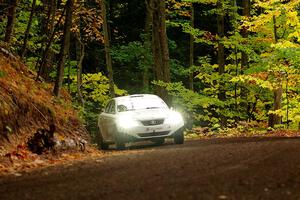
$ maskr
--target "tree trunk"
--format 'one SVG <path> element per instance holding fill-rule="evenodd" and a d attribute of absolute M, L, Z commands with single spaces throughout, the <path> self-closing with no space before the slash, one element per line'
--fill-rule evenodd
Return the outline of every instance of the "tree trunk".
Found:
<path fill-rule="evenodd" d="M 243 11 L 243 16 L 246 17 L 250 17 L 250 0 L 244 0 L 242 1 Z M 241 60 L 241 64 L 242 74 L 244 69 L 248 68 L 248 54 L 247 56 L 246 52 L 242 51 Z M 241 32 L 241 34 L 243 37 L 244 38 L 248 38 L 248 32 L 247 28 L 243 28 Z"/>
<path fill-rule="evenodd" d="M 191 69 L 193 68 L 194 62 L 194 37 L 191 33 L 190 36 L 190 40 L 189 57 L 189 65 Z M 195 71 L 191 70 L 189 74 L 189 88 L 190 90 L 194 90 L 194 72 Z M 192 3 L 191 8 L 191 27 L 194 28 L 194 6 Z"/>
<path fill-rule="evenodd" d="M 251 115 L 251 105 L 247 102 L 248 90 L 247 91 L 246 87 L 241 86 L 241 93 L 240 93 L 242 101 L 241 100 L 240 106 L 240 110 L 243 112 L 247 113 L 248 117 L 248 120 L 250 120 L 252 116 Z M 241 74 L 244 74 L 244 69 L 245 71 L 248 67 L 248 56 L 246 52 L 242 51 L 241 54 Z M 242 1 L 242 6 L 243 10 L 242 12 L 244 17 L 250 17 L 250 6 L 251 8 L 250 0 L 246 0 Z M 243 38 L 248 38 L 248 32 L 247 27 L 243 27 L 241 31 L 241 34 Z"/>
<path fill-rule="evenodd" d="M 60 96 L 60 91 L 62 86 L 64 74 L 64 69 L 67 53 L 68 55 L 68 52 L 70 44 L 70 33 L 72 22 L 73 2 L 74 4 L 73 0 L 68 0 L 66 4 L 66 16 L 64 28 L 64 32 L 63 37 L 62 44 L 60 52 L 60 58 L 59 62 L 57 66 L 57 73 L 56 80 L 54 88 L 54 95 L 58 97 Z"/>
<path fill-rule="evenodd" d="M 230 18 L 232 29 L 234 32 L 235 34 L 238 30 L 238 23 L 239 23 L 237 19 L 238 12 L 237 8 L 238 9 L 236 0 L 231 0 L 231 7 L 232 5 L 231 11 L 232 9 L 231 14 L 232 15 Z M 235 65 L 235 76 L 238 76 L 238 69 L 239 65 L 238 56 L 237 45 L 235 45 L 234 52 L 234 58 L 235 58 L 232 64 Z M 235 107 L 235 111 L 238 111 L 238 98 L 237 89 L 238 84 L 236 82 L 234 85 L 234 91 Z M 237 121 L 239 120 L 237 116 L 235 117 L 235 121 Z"/>
<path fill-rule="evenodd" d="M 217 22 L 218 28 L 218 32 L 219 40 L 222 40 L 224 36 L 224 22 L 223 5 L 223 0 L 218 0 L 217 4 L 218 10 Z M 225 57 L 224 46 L 222 43 L 222 41 L 219 41 L 218 44 L 218 63 L 219 67 L 218 69 L 219 75 L 223 75 L 225 72 Z M 220 81 L 220 86 L 218 96 L 219 100 L 224 101 L 226 100 L 226 94 L 224 82 Z M 226 126 L 226 118 L 225 116 L 221 114 L 220 116 L 221 120 L 221 125 L 222 127 Z"/>
<path fill-rule="evenodd" d="M 101 10 L 103 22 L 103 33 L 104 37 L 105 53 L 107 69 L 108 73 L 109 85 L 110 96 L 113 97 L 115 97 L 114 83 L 113 76 L 112 60 L 110 52 L 110 42 L 108 28 L 107 21 L 106 6 L 106 2 L 107 1 L 103 0 L 101 2 Z"/>
<path fill-rule="evenodd" d="M 153 7 L 152 2 L 151 0 L 145 0 L 146 7 L 146 11 L 145 30 L 145 36 L 144 47 L 147 49 L 151 49 L 151 41 L 152 37 L 151 28 L 153 24 L 152 19 L 153 19 L 152 14 L 152 10 L 151 8 Z M 149 70 L 149 66 L 144 66 L 143 71 L 143 75 L 142 73 L 143 79 L 143 85 L 144 91 L 148 93 L 150 89 L 150 85 Z M 147 56 L 146 54 L 145 57 Z"/>
<path fill-rule="evenodd" d="M 24 39 L 22 48 L 20 54 L 22 60 L 25 56 L 27 48 L 27 44 L 30 31 L 32 23 L 33 18 L 35 11 L 36 4 L 36 0 L 33 0 L 32 2 L 31 11 L 27 26 L 26 30 L 24 34 Z"/>
<path fill-rule="evenodd" d="M 70 48 L 67 54 L 68 56 L 69 54 L 67 64 L 67 74 L 68 72 L 67 77 L 67 84 L 68 92 L 71 93 L 71 65 L 70 52 Z"/>
<path fill-rule="evenodd" d="M 11 40 L 13 35 L 14 29 L 16 18 L 16 11 L 18 3 L 18 0 L 10 0 L 8 12 L 7 19 L 7 23 L 6 28 L 4 41 L 6 42 L 8 46 L 10 46 Z"/>
<path fill-rule="evenodd" d="M 273 111 L 275 111 L 281 109 L 281 103 L 283 90 L 282 86 L 281 81 L 277 81 L 279 82 L 278 87 L 273 91 L 274 97 Z M 268 126 L 273 128 L 276 124 L 280 124 L 282 120 L 282 117 L 275 114 L 270 114 L 269 117 L 269 122 Z M 273 15 L 274 39 L 275 43 L 279 42 L 278 41 L 277 25 L 276 21 L 276 17 L 274 16 Z"/>
<path fill-rule="evenodd" d="M 165 1 L 157 0 L 152 0 L 153 4 L 153 15 L 152 13 L 153 19 L 153 24 L 152 31 L 153 39 L 152 37 L 153 50 L 154 68 L 153 70 L 155 75 L 155 79 L 163 81 L 169 84 L 170 80 L 169 55 L 168 43 L 167 32 L 166 34 L 165 13 Z M 164 88 L 157 86 L 156 88 L 156 92 L 159 96 L 165 100 L 167 104 L 171 105 L 171 99 L 167 92 Z"/>
<path fill-rule="evenodd" d="M 275 45 L 278 41 L 278 39 L 277 26 L 276 17 L 277 16 L 273 15 L 273 29 L 274 35 Z"/>
<path fill-rule="evenodd" d="M 47 18 L 43 18 L 45 23 L 43 27 L 42 25 L 42 32 L 46 33 L 46 36 L 48 41 L 44 41 L 43 44 L 45 44 L 46 48 L 42 51 L 43 47 L 41 48 L 42 54 L 42 58 L 41 62 L 37 62 L 38 68 L 38 75 L 37 80 L 40 76 L 47 80 L 49 79 L 49 73 L 53 65 L 53 61 L 54 53 L 51 48 L 51 46 L 53 42 L 56 30 L 61 22 L 65 12 L 65 7 L 56 25 L 54 25 L 55 21 L 56 11 L 57 6 L 55 0 L 48 0 L 44 3 L 48 5 Z"/>
<path fill-rule="evenodd" d="M 274 97 L 273 111 L 275 111 L 281 109 L 282 92 L 283 92 L 282 86 L 280 84 L 279 88 L 275 89 L 273 93 Z M 274 127 L 276 124 L 280 124 L 282 119 L 282 117 L 275 114 L 270 114 L 269 117 L 269 122 L 268 126 L 274 128 Z"/>
<path fill-rule="evenodd" d="M 85 54 L 85 47 L 83 43 L 80 38 L 80 36 L 78 36 L 77 39 L 80 45 L 80 55 L 78 63 L 77 74 L 77 88 L 78 100 L 81 106 L 85 105 L 84 104 L 84 101 L 81 89 L 82 83 L 82 65 Z"/>

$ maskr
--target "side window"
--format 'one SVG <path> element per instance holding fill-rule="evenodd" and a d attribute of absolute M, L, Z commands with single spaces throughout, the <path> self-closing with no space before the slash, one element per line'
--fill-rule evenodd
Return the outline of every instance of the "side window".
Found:
<path fill-rule="evenodd" d="M 107 105 L 105 109 L 105 113 L 110 113 L 110 108 L 113 102 L 114 101 L 110 101 Z"/>
<path fill-rule="evenodd" d="M 128 110 L 126 106 L 121 104 L 122 105 L 118 105 L 117 108 L 118 112 L 124 112 Z"/>
<path fill-rule="evenodd" d="M 111 100 L 107 105 L 105 108 L 105 113 L 114 114 L 116 113 L 115 108 L 116 108 L 115 105 L 115 101 L 113 100 Z"/>
<path fill-rule="evenodd" d="M 111 101 L 110 104 L 112 105 L 110 105 L 108 113 L 113 114 L 115 114 L 115 101 Z"/>

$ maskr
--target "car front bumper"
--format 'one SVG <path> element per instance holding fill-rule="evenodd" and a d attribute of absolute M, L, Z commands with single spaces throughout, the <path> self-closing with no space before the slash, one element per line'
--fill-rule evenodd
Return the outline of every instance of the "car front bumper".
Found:
<path fill-rule="evenodd" d="M 148 140 L 156 138 L 161 138 L 172 137 L 176 134 L 181 131 L 183 131 L 184 125 L 185 124 L 170 125 L 172 124 L 161 124 L 163 125 L 149 126 L 138 126 L 131 128 L 126 129 L 122 128 L 118 128 L 118 130 L 119 134 L 123 136 L 126 141 Z"/>

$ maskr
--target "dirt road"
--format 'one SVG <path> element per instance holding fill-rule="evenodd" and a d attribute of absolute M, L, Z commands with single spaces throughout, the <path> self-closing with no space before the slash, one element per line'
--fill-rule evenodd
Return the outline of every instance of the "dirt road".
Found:
<path fill-rule="evenodd" d="M 235 199 L 239 200 L 246 199 L 300 199 L 300 139 L 266 138 L 236 138 L 230 139 L 195 140 L 188 141 L 183 145 L 174 145 L 170 142 L 160 147 L 146 146 L 139 148 L 134 147 L 123 152 L 109 151 L 105 156 L 90 160 L 74 163 L 70 165 L 53 167 L 28 173 L 18 177 L 0 177 L 0 200 L 21 199 L 37 199 L 41 200 L 52 199 L 160 199 Z"/>

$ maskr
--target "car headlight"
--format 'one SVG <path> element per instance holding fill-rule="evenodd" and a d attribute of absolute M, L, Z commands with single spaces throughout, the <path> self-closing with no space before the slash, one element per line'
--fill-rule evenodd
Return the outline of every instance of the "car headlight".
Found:
<path fill-rule="evenodd" d="M 137 121 L 130 117 L 126 116 L 122 116 L 118 118 L 117 123 L 120 128 L 129 129 L 127 128 L 132 128 L 139 125 Z"/>
<path fill-rule="evenodd" d="M 183 118 L 180 113 L 176 112 L 172 112 L 168 118 L 166 119 L 166 123 L 174 125 L 181 124 L 185 123 L 184 122 Z"/>

